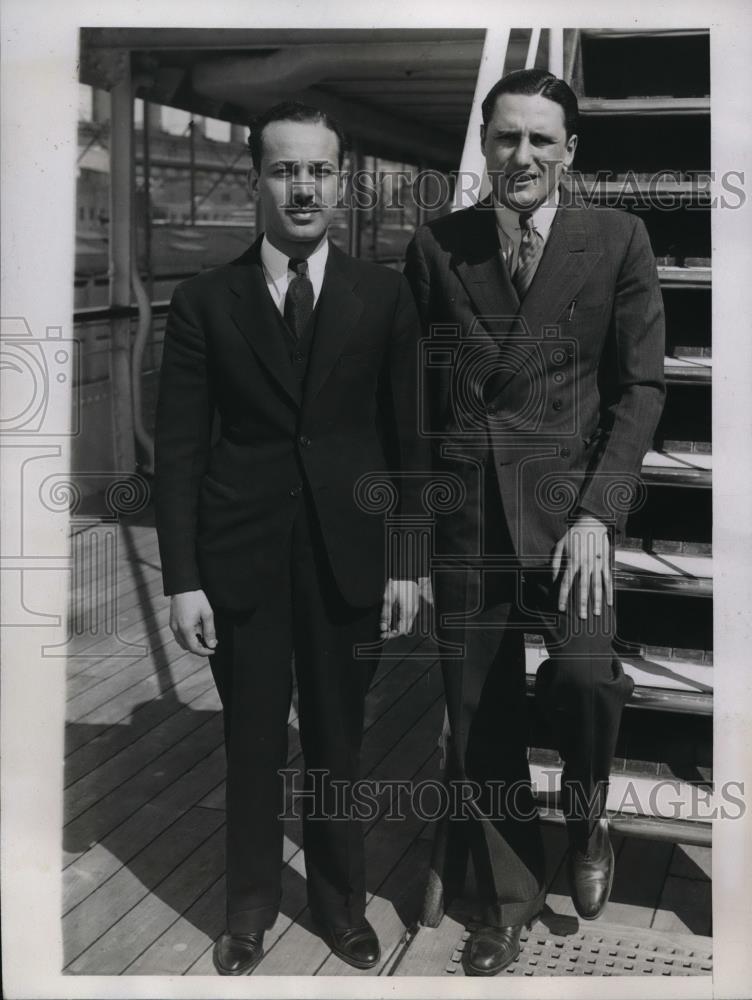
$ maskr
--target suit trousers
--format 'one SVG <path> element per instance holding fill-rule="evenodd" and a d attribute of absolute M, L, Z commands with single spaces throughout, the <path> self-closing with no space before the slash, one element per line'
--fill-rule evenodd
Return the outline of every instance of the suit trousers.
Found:
<path fill-rule="evenodd" d="M 210 663 L 223 707 L 227 761 L 226 807 L 227 811 L 226 852 L 227 919 L 229 932 L 240 934 L 271 928 L 280 910 L 284 831 L 285 781 L 280 772 L 287 767 L 289 710 L 291 706 L 293 657 L 297 683 L 299 731 L 305 766 L 302 802 L 293 803 L 293 812 L 301 812 L 308 899 L 313 917 L 337 929 L 357 925 L 364 917 L 366 893 L 363 830 L 360 820 L 346 818 L 337 791 L 359 778 L 365 699 L 377 662 L 355 656 L 355 646 L 378 640 L 380 606 L 355 609 L 343 599 L 332 576 L 312 503 L 303 493 L 285 552 L 281 551 L 276 575 L 268 580 L 263 601 L 248 613 L 215 611 L 218 645 Z"/>
<path fill-rule="evenodd" d="M 442 878 L 446 904 L 462 891 L 468 855 L 473 862 L 485 922 L 502 926 L 526 922 L 542 908 L 545 892 L 545 868 L 538 813 L 533 800 L 527 756 L 528 732 L 524 633 L 542 633 L 549 657 L 537 669 L 535 688 L 537 709 L 547 721 L 563 763 L 561 799 L 571 846 L 584 850 L 597 819 L 604 811 L 609 775 L 623 707 L 634 687 L 611 650 L 615 627 L 613 610 L 604 607 L 602 616 L 579 620 L 573 594 L 564 613 L 557 611 L 559 582 L 552 580 L 550 570 L 525 571 L 516 561 L 492 465 L 484 467 L 481 488 L 468 490 L 469 506 L 445 524 L 438 546 L 460 554 L 469 537 L 482 537 L 484 555 L 502 556 L 503 569 L 483 571 L 469 567 L 435 574 L 434 587 L 440 641 L 455 647 L 441 656 L 450 730 L 447 750 L 446 781 L 464 783 L 477 792 L 478 809 L 451 815 L 437 830 L 432 867 Z M 468 532 L 481 510 L 484 530 Z"/>

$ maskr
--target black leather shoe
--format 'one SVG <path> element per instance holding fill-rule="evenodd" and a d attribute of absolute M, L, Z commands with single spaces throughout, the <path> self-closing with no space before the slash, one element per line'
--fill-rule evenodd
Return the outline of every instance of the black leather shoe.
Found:
<path fill-rule="evenodd" d="M 467 976 L 492 976 L 498 974 L 515 960 L 520 952 L 520 936 L 524 925 L 496 926 L 484 924 L 473 931 L 466 942 L 463 957 L 463 968 Z"/>
<path fill-rule="evenodd" d="M 358 969 L 370 969 L 377 964 L 381 956 L 380 946 L 376 933 L 368 921 L 364 922 L 356 927 L 339 930 L 323 925 L 323 937 L 333 953 L 345 962 Z"/>
<path fill-rule="evenodd" d="M 225 931 L 215 943 L 213 953 L 213 959 L 216 970 L 221 975 L 243 975 L 249 973 L 257 966 L 264 954 L 263 945 L 264 931 L 254 933 L 235 935 Z"/>
<path fill-rule="evenodd" d="M 596 919 L 603 911 L 608 901 L 612 886 L 614 874 L 614 853 L 609 837 L 607 823 L 600 820 L 590 839 L 585 853 L 571 847 L 568 856 L 568 872 L 571 895 L 576 911 L 581 918 L 587 920 Z"/>

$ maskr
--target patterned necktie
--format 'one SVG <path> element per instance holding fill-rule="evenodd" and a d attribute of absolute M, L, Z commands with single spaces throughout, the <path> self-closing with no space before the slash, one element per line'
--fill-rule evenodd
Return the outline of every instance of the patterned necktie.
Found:
<path fill-rule="evenodd" d="M 308 275 L 308 265 L 306 259 L 290 258 L 288 268 L 296 274 L 289 282 L 284 304 L 284 318 L 297 340 L 303 335 L 314 308 L 314 296 L 313 287 Z"/>
<path fill-rule="evenodd" d="M 522 302 L 532 282 L 538 266 L 544 245 L 543 237 L 533 226 L 531 211 L 519 214 L 519 222 L 522 235 L 515 272 L 513 276 L 513 283 Z"/>

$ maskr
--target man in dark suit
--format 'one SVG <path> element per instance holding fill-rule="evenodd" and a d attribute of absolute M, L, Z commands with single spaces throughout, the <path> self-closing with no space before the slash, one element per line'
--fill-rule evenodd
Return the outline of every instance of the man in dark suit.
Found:
<path fill-rule="evenodd" d="M 257 121 L 251 133 L 252 180 L 266 231 L 239 259 L 180 284 L 174 292 L 166 330 L 156 429 L 156 517 L 166 594 L 172 595 L 171 627 L 182 648 L 209 657 L 223 707 L 227 756 L 227 930 L 215 944 L 214 962 L 221 975 L 250 972 L 262 957 L 264 931 L 276 921 L 281 895 L 283 786 L 294 653 L 301 742 L 306 769 L 303 836 L 310 910 L 334 952 L 353 966 L 370 969 L 379 959 L 379 941 L 365 917 L 364 843 L 361 823 L 337 814 L 336 783 L 358 779 L 365 698 L 376 660 L 358 655 L 357 647 L 409 631 L 417 608 L 416 569 L 386 566 L 383 523 L 358 505 L 355 486 L 364 474 L 408 470 L 421 464 L 415 407 L 419 326 L 414 302 L 404 277 L 387 267 L 350 258 L 327 240 L 328 227 L 340 193 L 343 139 L 339 125 L 316 109 L 295 103 L 275 106 Z M 400 498 L 405 511 L 418 501 L 406 487 Z M 313 768 L 326 774 L 312 782 Z"/>
<path fill-rule="evenodd" d="M 426 908 L 438 919 L 448 898 L 461 890 L 467 853 L 472 857 L 485 912 L 465 951 L 465 970 L 472 975 L 496 975 L 519 954 L 521 928 L 539 912 L 544 902 L 544 862 L 526 755 L 524 630 L 542 632 L 550 658 L 536 672 L 537 705 L 550 724 L 564 763 L 560 793 L 569 836 L 568 866 L 573 904 L 584 919 L 596 918 L 607 902 L 614 872 L 605 809 L 607 785 L 622 709 L 634 686 L 613 653 L 612 550 L 614 535 L 621 529 L 663 406 L 664 327 L 660 289 L 648 237 L 641 220 L 624 212 L 576 206 L 559 187 L 562 175 L 572 163 L 577 143 L 577 100 L 567 84 L 544 71 L 513 72 L 494 86 L 483 103 L 482 148 L 492 189 L 490 198 L 419 229 L 409 249 L 406 269 L 427 336 L 424 411 L 434 443 L 435 466 L 456 472 L 464 484 L 465 502 L 439 526 L 433 582 L 442 638 L 464 648 L 464 653 L 442 656 L 450 737 L 446 780 L 477 783 L 477 807 L 445 822 L 437 832 Z"/>

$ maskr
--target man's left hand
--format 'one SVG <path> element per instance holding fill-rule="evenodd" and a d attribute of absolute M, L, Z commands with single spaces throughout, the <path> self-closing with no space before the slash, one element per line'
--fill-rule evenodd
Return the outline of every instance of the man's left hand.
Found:
<path fill-rule="evenodd" d="M 412 629 L 419 605 L 419 587 L 415 581 L 407 580 L 395 580 L 390 578 L 387 582 L 384 593 L 380 624 L 381 639 L 386 639 L 408 634 Z"/>
<path fill-rule="evenodd" d="M 552 578 L 556 579 L 564 562 L 564 570 L 560 586 L 558 608 L 560 612 L 565 611 L 570 593 L 574 586 L 578 586 L 578 612 L 581 619 L 587 618 L 589 594 L 593 596 L 593 615 L 601 615 L 603 596 L 609 608 L 613 603 L 613 590 L 610 560 L 610 546 L 607 526 L 594 516 L 583 515 L 578 518 L 555 546 L 552 567 Z"/>

